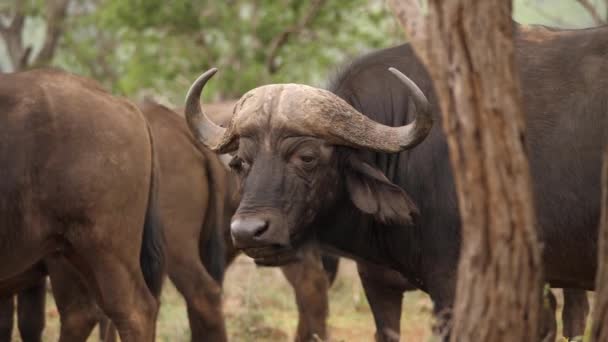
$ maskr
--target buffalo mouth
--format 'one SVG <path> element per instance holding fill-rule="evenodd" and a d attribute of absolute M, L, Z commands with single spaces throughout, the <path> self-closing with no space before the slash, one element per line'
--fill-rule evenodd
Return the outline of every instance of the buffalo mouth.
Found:
<path fill-rule="evenodd" d="M 300 261 L 297 251 L 289 247 L 269 246 L 270 247 L 247 248 L 242 250 L 245 254 L 254 259 L 254 261 L 257 265 L 264 266 L 279 266 Z"/>

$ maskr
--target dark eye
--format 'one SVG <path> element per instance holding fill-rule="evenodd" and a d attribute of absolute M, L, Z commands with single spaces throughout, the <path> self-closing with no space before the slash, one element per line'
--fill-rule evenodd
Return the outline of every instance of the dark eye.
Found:
<path fill-rule="evenodd" d="M 249 167 L 249 164 L 246 162 L 241 158 L 237 156 L 235 156 L 230 162 L 229 164 L 230 168 L 237 172 L 240 172 Z"/>
<path fill-rule="evenodd" d="M 312 163 L 317 159 L 314 156 L 310 155 L 303 155 L 299 157 L 301 158 L 300 159 L 303 163 L 308 164 Z"/>

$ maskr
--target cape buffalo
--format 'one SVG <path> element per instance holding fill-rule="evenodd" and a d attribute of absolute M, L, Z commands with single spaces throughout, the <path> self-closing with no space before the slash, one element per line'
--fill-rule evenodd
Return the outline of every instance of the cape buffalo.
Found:
<path fill-rule="evenodd" d="M 43 259 L 65 258 L 78 272 L 105 312 L 115 323 L 123 341 L 154 341 L 155 322 L 164 266 L 164 243 L 156 206 L 156 166 L 153 140 L 143 115 L 132 103 L 103 91 L 95 82 L 60 71 L 43 69 L 0 75 L 0 141 L 0 237 L 1 247 L 0 288 L 20 274 L 31 274 Z"/>
<path fill-rule="evenodd" d="M 150 124 L 153 136 L 157 142 L 161 177 L 159 182 L 161 211 L 165 224 L 165 233 L 167 241 L 168 269 L 169 276 L 187 302 L 193 341 L 220 341 L 226 339 L 220 299 L 220 286 L 225 264 L 230 264 L 240 252 L 233 246 L 229 231 L 229 222 L 239 203 L 235 177 L 226 168 L 214 153 L 198 143 L 191 134 L 183 117 L 165 107 L 148 101 L 140 107 Z M 327 294 L 330 279 L 335 275 L 335 268 L 327 277 L 319 258 L 308 252 L 302 262 L 282 267 L 283 272 L 294 288 L 300 314 L 296 341 L 309 341 L 314 334 L 326 338 L 325 321 L 328 313 Z M 211 273 L 215 281 L 209 279 L 205 268 Z"/>
<path fill-rule="evenodd" d="M 376 327 L 375 339 L 379 342 L 400 342 L 400 326 L 403 292 L 415 289 L 411 283 L 397 271 L 388 268 L 358 261 L 357 266 L 362 285 L 373 314 Z M 577 289 L 563 289 L 564 302 L 562 310 L 563 336 L 570 339 L 584 334 L 589 307 L 586 291 Z M 542 319 L 541 334 L 545 341 L 554 341 L 557 331 L 556 316 L 557 300 L 550 290 L 547 294 L 547 306 Z"/>
<path fill-rule="evenodd" d="M 438 104 L 429 75 L 408 44 L 375 53 L 352 64 L 335 79 L 329 91 L 298 84 L 276 84 L 259 87 L 246 93 L 235 106 L 233 118 L 225 129 L 207 118 L 200 106 L 200 94 L 205 84 L 216 70 L 211 69 L 194 82 L 186 98 L 186 115 L 190 128 L 199 141 L 219 153 L 233 152 L 232 168 L 239 175 L 242 199 L 231 224 L 231 231 L 236 244 L 259 263 L 276 265 L 291 260 L 298 247 L 311 238 L 346 255 L 397 270 L 412 283 L 430 294 L 436 313 L 448 312 L 453 302 L 460 243 L 460 221 L 446 139 L 439 125 L 432 122 L 440 119 Z M 543 255 L 545 278 L 552 286 L 593 289 L 596 265 L 601 157 L 606 140 L 606 114 L 608 110 L 608 27 L 582 30 L 552 30 L 536 27 L 517 29 L 516 52 L 527 126 L 524 138 L 529 155 L 538 224 L 544 244 Z M 385 70 L 392 66 L 410 76 L 413 82 L 394 68 L 390 74 Z"/>
<path fill-rule="evenodd" d="M 37 342 L 42 341 L 42 333 L 45 322 L 45 312 L 44 312 L 46 293 L 46 267 L 40 263 L 41 270 L 40 277 L 32 282 L 32 285 L 19 292 L 17 299 L 18 304 L 17 309 L 18 325 L 21 338 L 24 342 Z M 0 298 L 0 342 L 7 342 L 12 340 L 13 319 L 15 307 L 14 295 L 10 293 Z"/>
<path fill-rule="evenodd" d="M 291 263 L 280 268 L 285 277 L 293 288 L 299 315 L 297 330 L 295 338 L 296 341 L 308 341 L 313 339 L 315 334 L 319 338 L 325 340 L 327 336 L 326 320 L 328 315 L 328 287 L 332 285 L 336 277 L 339 264 L 339 257 L 327 254 L 319 254 L 317 248 L 304 250 L 301 254 L 299 262 Z M 221 124 L 227 123 L 231 118 L 233 103 L 215 103 L 210 105 L 214 110 L 214 120 Z M 226 263 L 228 267 L 240 252 L 234 245 L 230 232 L 229 224 L 224 226 L 224 239 L 226 247 Z M 228 222 L 237 209 L 239 200 L 238 196 L 234 196 L 227 207 L 227 218 Z M 232 173 L 231 192 L 236 195 L 236 180 Z M 183 107 L 178 111 L 183 114 Z M 183 126 L 186 121 L 182 121 Z M 176 173 L 181 172 L 176 169 Z"/>

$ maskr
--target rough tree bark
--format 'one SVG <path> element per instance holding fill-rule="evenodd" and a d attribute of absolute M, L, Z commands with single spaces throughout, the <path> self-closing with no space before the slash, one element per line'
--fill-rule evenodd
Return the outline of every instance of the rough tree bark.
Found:
<path fill-rule="evenodd" d="M 27 6 L 29 2 L 24 0 L 14 0 L 12 12 L 12 17 L 7 25 L 3 24 L 0 20 L 0 37 L 4 40 L 12 66 L 14 71 L 22 70 L 32 66 L 41 66 L 49 64 L 55 53 L 60 38 L 62 33 L 66 15 L 70 0 L 47 0 L 45 16 L 46 23 L 45 32 L 45 38 L 41 49 L 36 56 L 32 58 L 32 46 L 24 46 L 23 35 L 25 24 Z"/>
<path fill-rule="evenodd" d="M 602 175 L 602 209 L 599 228 L 598 257 L 598 271 L 596 277 L 596 288 L 595 305 L 593 317 L 592 341 L 599 342 L 608 341 L 608 148 L 604 154 L 604 163 Z"/>
<path fill-rule="evenodd" d="M 416 0 L 389 0 L 389 4 L 410 38 L 416 51 L 425 63 L 432 76 L 443 113 L 443 129 L 446 134 L 455 178 L 462 223 L 462 242 L 451 334 L 451 341 L 538 341 L 538 325 L 542 294 L 541 259 L 534 215 L 530 175 L 523 138 L 524 123 L 518 77 L 515 68 L 511 1 L 497 0 L 428 0 L 428 15 L 423 16 Z"/>

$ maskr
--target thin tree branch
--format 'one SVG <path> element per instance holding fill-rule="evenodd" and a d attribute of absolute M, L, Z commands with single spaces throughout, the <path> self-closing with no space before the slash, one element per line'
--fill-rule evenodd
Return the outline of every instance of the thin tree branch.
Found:
<path fill-rule="evenodd" d="M 49 63 L 54 56 L 58 43 L 60 37 L 62 33 L 68 6 L 71 0 L 55 0 L 53 1 L 47 1 L 47 7 L 46 30 L 43 46 L 35 60 L 35 65 L 45 65 Z"/>
<path fill-rule="evenodd" d="M 28 62 L 29 62 L 32 51 L 32 46 L 27 46 L 23 51 L 23 52 L 19 61 L 18 60 L 19 70 L 22 70 L 28 67 Z"/>
<path fill-rule="evenodd" d="M 14 13 L 8 26 L 3 26 L 0 31 L 0 35 L 4 40 L 11 64 L 14 70 L 19 70 L 23 68 L 23 63 L 26 62 L 29 57 L 29 52 L 24 49 L 22 42 L 22 32 L 25 20 L 25 1 L 15 0 L 13 9 Z"/>
<path fill-rule="evenodd" d="M 593 4 L 588 0 L 575 0 L 587 11 L 594 21 L 596 25 L 603 25 L 607 23 L 601 16 Z"/>
<path fill-rule="evenodd" d="M 294 25 L 286 29 L 276 36 L 271 43 L 271 47 L 266 62 L 267 70 L 272 74 L 278 71 L 279 67 L 277 64 L 276 60 L 282 47 L 287 43 L 291 35 L 296 35 L 307 27 L 319 12 L 326 0 L 313 0 L 308 10 L 300 20 Z"/>

